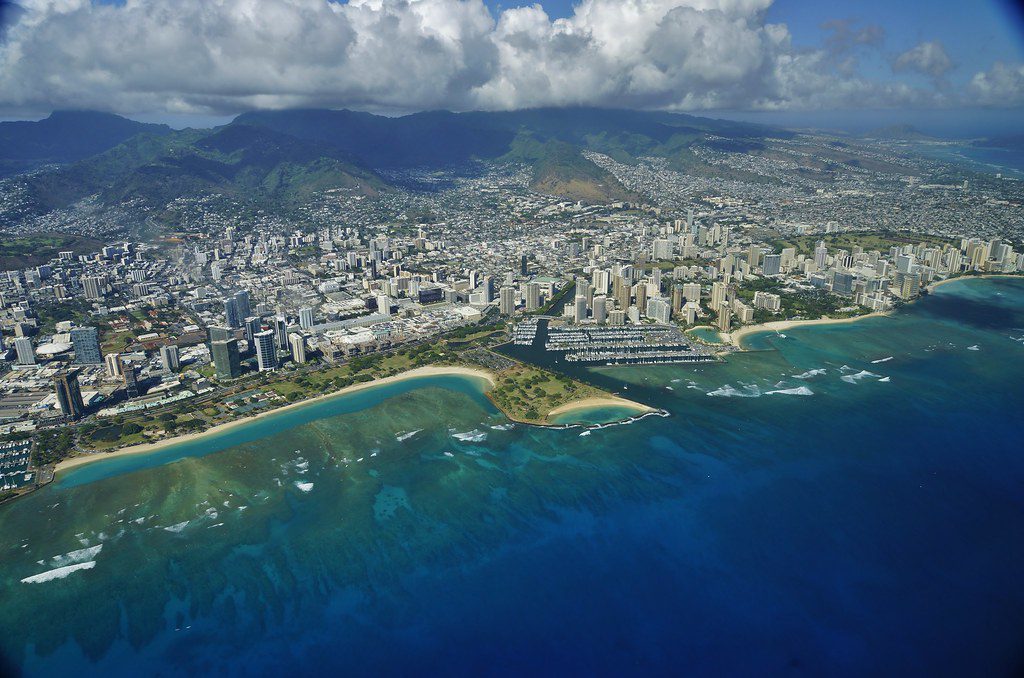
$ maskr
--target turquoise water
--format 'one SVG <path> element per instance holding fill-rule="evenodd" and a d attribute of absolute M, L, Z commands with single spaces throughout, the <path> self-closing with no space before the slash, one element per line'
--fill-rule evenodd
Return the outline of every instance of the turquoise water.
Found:
<path fill-rule="evenodd" d="M 628 419 L 639 414 L 636 410 L 627 407 L 615 406 L 601 406 L 569 411 L 552 417 L 551 422 L 555 424 L 574 424 L 589 425 L 609 423 Z"/>
<path fill-rule="evenodd" d="M 687 331 L 692 337 L 696 338 L 708 343 L 723 343 L 720 335 L 717 329 L 706 327 L 697 327 Z"/>
<path fill-rule="evenodd" d="M 589 380 L 673 413 L 590 432 L 510 425 L 480 393 L 480 384 L 451 376 L 402 382 L 290 411 L 188 447 L 81 467 L 54 485 L 0 509 L 0 649 L 9 670 L 32 675 L 75 675 L 486 674 L 907 675 L 1010 675 L 1024 662 L 1024 458 L 1020 453 L 1024 421 L 1024 281 L 996 279 L 954 282 L 889 317 L 754 336 L 759 351 L 730 356 L 723 364 L 594 369 Z M 21 580 L 75 565 L 86 567 L 32 584 Z"/>

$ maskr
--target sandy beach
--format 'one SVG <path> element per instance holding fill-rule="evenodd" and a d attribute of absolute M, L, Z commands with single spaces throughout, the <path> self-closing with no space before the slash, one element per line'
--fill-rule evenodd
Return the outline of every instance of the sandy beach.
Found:
<path fill-rule="evenodd" d="M 340 390 L 266 411 L 251 417 L 246 417 L 212 427 L 204 431 L 172 437 L 153 442 L 130 446 L 110 452 L 102 452 L 82 455 L 63 460 L 55 468 L 56 474 L 82 465 L 123 456 L 149 453 L 166 447 L 199 439 L 227 431 L 239 426 L 243 426 L 266 417 L 272 417 L 287 411 L 308 406 L 329 399 L 395 382 L 432 376 L 455 375 L 483 378 L 493 387 L 494 379 L 491 373 L 482 369 L 454 366 L 425 366 L 392 376 L 376 380 L 352 385 Z"/>
<path fill-rule="evenodd" d="M 655 409 L 639 403 L 622 398 L 614 397 L 594 397 L 582 399 L 565 404 L 554 409 L 548 413 L 548 417 L 556 416 L 567 412 L 588 409 L 604 407 L 621 407 L 631 409 L 638 412 L 648 412 L 655 411 Z"/>
<path fill-rule="evenodd" d="M 790 320 L 774 321 L 761 324 L 744 326 L 730 333 L 721 335 L 726 343 L 730 343 L 737 347 L 742 348 L 742 339 L 752 334 L 769 331 L 783 331 L 795 328 L 816 325 L 843 324 L 856 322 L 867 318 L 886 317 L 893 311 L 879 311 L 863 315 L 846 318 L 823 318 L 807 320 Z"/>
<path fill-rule="evenodd" d="M 799 327 L 814 325 L 838 324 L 854 322 L 868 318 L 889 316 L 894 311 L 886 310 L 853 317 L 836 319 L 824 318 L 808 320 L 773 321 L 767 323 L 742 327 L 731 333 L 721 335 L 726 342 L 741 348 L 742 339 L 754 333 L 766 331 L 782 331 Z M 951 278 L 947 278 L 931 283 L 925 288 L 930 292 L 945 284 L 957 281 L 976 279 L 999 278 L 1009 277 L 1016 278 L 1024 277 L 1019 274 L 1006 273 L 1006 274 L 963 275 Z M 907 303 L 913 303 L 915 299 Z"/>

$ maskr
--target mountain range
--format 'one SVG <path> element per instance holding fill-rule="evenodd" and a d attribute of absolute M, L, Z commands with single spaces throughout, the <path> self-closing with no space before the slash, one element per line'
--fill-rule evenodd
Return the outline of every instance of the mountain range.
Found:
<path fill-rule="evenodd" d="M 460 169 L 478 162 L 519 162 L 532 167 L 531 188 L 543 193 L 586 202 L 604 202 L 634 198 L 610 173 L 584 158 L 583 151 L 597 151 L 625 163 L 646 156 L 665 157 L 674 168 L 714 175 L 716 167 L 704 164 L 692 150 L 699 143 L 721 151 L 742 152 L 761 149 L 765 139 L 792 136 L 788 131 L 755 125 L 670 113 L 582 108 L 563 108 L 496 112 L 424 112 L 398 118 L 344 110 L 256 111 L 240 115 L 228 125 L 206 130 L 173 130 L 165 126 L 139 123 L 111 114 L 92 112 L 57 112 L 41 122 L 0 122 L 0 165 L 8 174 L 37 169 L 23 180 L 40 211 L 65 207 L 93 194 L 108 205 L 132 201 L 158 207 L 180 196 L 220 193 L 249 199 L 294 200 L 325 189 L 348 188 L 370 195 L 391 188 L 381 174 L 406 169 Z"/>

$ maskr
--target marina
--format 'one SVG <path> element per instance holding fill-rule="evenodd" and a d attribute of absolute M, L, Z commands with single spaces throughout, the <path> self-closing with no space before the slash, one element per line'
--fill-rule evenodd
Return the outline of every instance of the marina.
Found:
<path fill-rule="evenodd" d="M 637 325 L 610 327 L 567 326 L 547 329 L 546 336 L 542 339 L 545 352 L 561 353 L 566 362 L 586 364 L 623 365 L 638 364 L 638 365 L 709 362 L 717 360 L 716 349 L 691 342 L 679 327 L 669 325 Z"/>

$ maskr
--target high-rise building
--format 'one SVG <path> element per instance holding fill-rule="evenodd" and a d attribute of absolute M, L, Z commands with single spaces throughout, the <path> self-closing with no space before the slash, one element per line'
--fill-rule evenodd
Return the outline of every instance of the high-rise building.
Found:
<path fill-rule="evenodd" d="M 718 310 L 727 299 L 727 295 L 728 289 L 725 283 L 721 282 L 714 282 L 712 285 L 712 291 L 710 303 L 712 309 Z"/>
<path fill-rule="evenodd" d="M 827 263 L 827 249 L 823 242 L 819 242 L 814 251 L 814 263 L 817 269 L 821 270 L 825 268 Z"/>
<path fill-rule="evenodd" d="M 242 319 L 246 318 L 252 315 L 249 291 L 245 290 L 240 290 L 234 293 L 233 297 L 235 301 L 235 306 L 239 316 Z"/>
<path fill-rule="evenodd" d="M 534 281 L 526 284 L 526 311 L 537 311 L 540 307 L 540 285 Z"/>
<path fill-rule="evenodd" d="M 242 326 L 244 317 L 239 311 L 236 298 L 232 297 L 223 300 L 225 313 L 226 325 L 232 329 L 237 328 Z"/>
<path fill-rule="evenodd" d="M 834 274 L 832 290 L 834 294 L 848 295 L 852 294 L 853 290 L 854 275 L 849 273 L 837 272 Z"/>
<path fill-rule="evenodd" d="M 636 285 L 633 291 L 636 301 L 636 305 L 638 309 L 646 310 L 648 291 L 648 287 L 646 283 L 641 282 Z"/>
<path fill-rule="evenodd" d="M 277 369 L 277 360 L 274 331 L 268 330 L 256 334 L 254 338 L 255 342 L 255 348 L 259 372 Z"/>
<path fill-rule="evenodd" d="M 528 276 L 528 260 L 526 254 L 522 254 L 520 258 L 520 276 Z"/>
<path fill-rule="evenodd" d="M 240 357 L 237 339 L 231 338 L 224 340 L 216 340 L 211 343 L 211 351 L 215 367 L 216 376 L 221 379 L 231 379 L 236 378 L 241 375 L 241 370 Z"/>
<path fill-rule="evenodd" d="M 36 365 L 36 359 L 31 338 L 27 337 L 19 337 L 14 340 L 16 355 L 16 363 L 19 365 Z"/>
<path fill-rule="evenodd" d="M 768 276 L 779 275 L 781 272 L 781 268 L 782 256 L 777 254 L 769 254 L 764 257 L 763 268 L 763 275 Z"/>
<path fill-rule="evenodd" d="M 575 297 L 574 313 L 573 318 L 575 322 L 582 322 L 587 316 L 587 301 L 586 296 L 580 295 Z"/>
<path fill-rule="evenodd" d="M 122 376 L 124 381 L 126 392 L 128 398 L 137 398 L 140 394 L 136 367 L 132 361 L 121 358 L 121 364 Z"/>
<path fill-rule="evenodd" d="M 167 344 L 160 348 L 161 361 L 165 370 L 172 373 L 176 373 L 180 368 L 180 355 L 178 346 L 173 344 Z"/>
<path fill-rule="evenodd" d="M 604 324 L 607 319 L 607 297 L 603 295 L 598 295 L 594 297 L 593 304 L 593 315 L 594 321 L 598 324 Z"/>
<path fill-rule="evenodd" d="M 669 300 L 663 297 L 651 297 L 647 302 L 646 313 L 647 317 L 660 323 L 667 324 L 670 322 L 671 308 L 671 304 Z"/>
<path fill-rule="evenodd" d="M 287 350 L 289 346 L 288 341 L 288 330 L 286 316 L 277 315 L 274 320 L 273 327 L 278 348 L 282 350 Z"/>
<path fill-rule="evenodd" d="M 230 328 L 219 326 L 211 326 L 207 328 L 208 335 L 208 339 L 211 344 L 216 341 L 225 341 L 233 338 L 233 333 Z"/>
<path fill-rule="evenodd" d="M 305 338 L 301 333 L 294 333 L 289 336 L 289 341 L 291 349 L 292 361 L 297 364 L 302 364 L 306 363 L 307 359 L 306 343 Z"/>
<path fill-rule="evenodd" d="M 102 277 L 96 276 L 86 276 L 82 280 L 84 295 L 87 300 L 101 300 L 104 295 L 104 281 Z"/>
<path fill-rule="evenodd" d="M 499 313 L 510 316 L 514 314 L 515 308 L 515 289 L 510 286 L 502 286 L 499 291 Z"/>
<path fill-rule="evenodd" d="M 75 355 L 74 362 L 81 365 L 88 364 L 103 364 L 103 360 L 100 348 L 99 338 L 97 328 L 93 327 L 80 327 L 71 329 L 70 335 Z"/>
<path fill-rule="evenodd" d="M 377 308 L 378 313 L 383 314 L 390 315 L 391 311 L 391 299 L 386 295 L 379 295 L 377 298 Z"/>
<path fill-rule="evenodd" d="M 308 307 L 300 309 L 299 316 L 300 324 L 300 328 L 307 330 L 314 326 L 314 318 L 313 309 Z"/>
<path fill-rule="evenodd" d="M 262 331 L 263 331 L 261 318 L 255 316 L 251 316 L 244 319 L 244 326 L 245 338 L 252 344 L 254 335 Z"/>
<path fill-rule="evenodd" d="M 748 252 L 747 262 L 750 269 L 752 270 L 757 268 L 760 264 L 760 259 L 762 251 L 758 245 L 751 245 Z"/>
<path fill-rule="evenodd" d="M 666 260 L 672 258 L 672 241 L 666 238 L 660 238 L 653 241 L 652 255 L 655 260 Z"/>
<path fill-rule="evenodd" d="M 701 295 L 701 287 L 699 283 L 684 283 L 682 287 L 682 295 L 686 302 L 692 302 L 699 303 Z"/>
<path fill-rule="evenodd" d="M 78 419 L 85 413 L 85 407 L 80 388 L 77 371 L 62 371 L 54 376 L 54 386 L 58 406 L 63 415 L 69 419 Z"/>
<path fill-rule="evenodd" d="M 718 309 L 718 317 L 717 328 L 722 332 L 729 332 L 731 327 L 732 311 L 724 302 Z"/>

